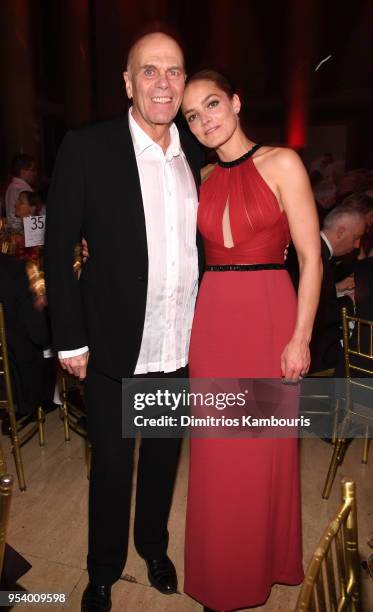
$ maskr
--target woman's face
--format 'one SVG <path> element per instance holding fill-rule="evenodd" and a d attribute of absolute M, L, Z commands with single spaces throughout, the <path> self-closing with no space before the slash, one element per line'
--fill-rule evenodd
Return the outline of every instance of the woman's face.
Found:
<path fill-rule="evenodd" d="M 236 130 L 238 125 L 238 119 L 237 115 L 240 109 L 240 100 L 236 94 L 231 98 L 213 82 L 208 80 L 202 80 L 193 82 L 186 86 L 182 104 L 182 111 L 192 132 L 202 144 L 207 147 L 216 149 L 225 144 L 232 136 Z"/>

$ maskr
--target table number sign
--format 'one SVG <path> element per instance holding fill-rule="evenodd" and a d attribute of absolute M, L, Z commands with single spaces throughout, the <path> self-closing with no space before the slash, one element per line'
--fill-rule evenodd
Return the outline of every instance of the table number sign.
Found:
<path fill-rule="evenodd" d="M 44 245 L 45 223 L 46 215 L 41 215 L 39 216 L 28 216 L 23 218 L 25 241 L 25 247 L 31 247 Z"/>

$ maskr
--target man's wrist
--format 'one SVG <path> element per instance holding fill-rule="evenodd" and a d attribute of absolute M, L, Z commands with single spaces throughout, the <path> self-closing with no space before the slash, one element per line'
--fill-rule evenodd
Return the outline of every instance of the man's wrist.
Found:
<path fill-rule="evenodd" d="M 65 359 L 73 357 L 79 356 L 89 351 L 88 345 L 80 348 L 71 350 L 58 351 L 58 357 L 61 359 Z"/>

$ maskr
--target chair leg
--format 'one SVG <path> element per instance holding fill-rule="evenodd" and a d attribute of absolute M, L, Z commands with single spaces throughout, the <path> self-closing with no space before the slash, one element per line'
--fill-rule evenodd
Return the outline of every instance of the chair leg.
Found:
<path fill-rule="evenodd" d="M 8 412 L 10 427 L 11 440 L 12 452 L 14 457 L 15 463 L 19 486 L 20 490 L 22 491 L 26 490 L 26 486 L 25 481 L 23 463 L 21 453 L 21 448 L 18 435 L 17 423 L 16 419 L 13 405 L 8 406 Z"/>
<path fill-rule="evenodd" d="M 369 428 L 367 425 L 366 430 L 366 434 L 365 432 L 363 451 L 362 462 L 363 464 L 367 464 L 368 462 L 368 458 L 370 442 L 369 433 Z"/>
<path fill-rule="evenodd" d="M 344 455 L 344 447 L 346 443 L 345 439 L 339 437 L 335 443 L 332 457 L 329 468 L 324 487 L 322 494 L 322 499 L 328 499 L 330 494 L 331 489 L 334 481 L 338 466 L 341 462 Z"/>
<path fill-rule="evenodd" d="M 26 489 L 23 464 L 20 446 L 19 442 L 18 433 L 13 431 L 13 429 L 11 430 L 12 450 L 14 457 L 17 475 L 18 479 L 19 487 L 21 491 L 25 491 Z"/>
<path fill-rule="evenodd" d="M 38 433 L 39 441 L 39 445 L 43 447 L 44 445 L 45 447 L 45 432 L 44 428 L 45 420 L 45 414 L 42 408 L 38 406 L 37 413 Z"/>
<path fill-rule="evenodd" d="M 335 445 L 337 440 L 337 435 L 339 416 L 339 399 L 336 399 L 335 403 L 335 407 L 333 423 L 332 442 L 333 445 Z"/>
<path fill-rule="evenodd" d="M 2 575 L 6 544 L 7 524 L 8 524 L 10 507 L 13 484 L 13 477 L 7 474 L 0 474 L 0 531 L 1 535 L 0 540 L 0 575 Z"/>
<path fill-rule="evenodd" d="M 63 420 L 64 429 L 65 441 L 70 441 L 70 436 L 68 416 L 67 399 L 66 381 L 63 375 L 62 380 L 62 399 L 61 412 L 61 416 Z"/>

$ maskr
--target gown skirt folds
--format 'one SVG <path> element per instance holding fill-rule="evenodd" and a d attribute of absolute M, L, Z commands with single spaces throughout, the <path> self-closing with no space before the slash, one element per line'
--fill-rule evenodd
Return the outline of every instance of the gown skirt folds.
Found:
<path fill-rule="evenodd" d="M 296 438 L 239 438 L 191 438 L 190 466 L 185 551 L 185 592 L 206 606 L 218 611 L 262 605 L 268 597 L 274 583 L 294 585 L 303 581 L 298 443 Z M 191 339 L 189 365 L 191 378 L 281 378 L 280 357 L 294 330 L 296 315 L 296 297 L 287 271 L 283 269 L 264 269 L 252 271 L 208 271 L 204 274 L 198 298 Z M 218 165 L 202 186 L 198 216 L 199 229 L 204 240 L 207 266 L 231 266 L 245 264 L 283 264 L 285 249 L 290 239 L 286 215 L 280 211 L 277 199 L 256 168 L 253 156 L 246 155 L 237 163 Z M 224 248 L 222 219 L 228 205 L 229 221 L 234 247 Z"/>

